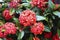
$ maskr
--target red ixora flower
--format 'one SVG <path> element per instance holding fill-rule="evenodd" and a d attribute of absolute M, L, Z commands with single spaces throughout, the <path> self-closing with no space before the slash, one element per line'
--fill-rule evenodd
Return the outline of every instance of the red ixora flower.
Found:
<path fill-rule="evenodd" d="M 44 24 L 41 22 L 37 23 L 35 23 L 31 28 L 31 32 L 35 34 L 35 35 L 39 34 L 43 34 L 42 33 L 44 30 Z"/>
<path fill-rule="evenodd" d="M 8 22 L 6 23 L 1 27 L 0 28 L 0 36 L 1 38 L 5 37 L 10 34 L 16 34 L 16 30 L 17 31 L 15 26 L 16 25 L 10 22 Z"/>
<path fill-rule="evenodd" d="M 52 34 L 52 32 L 46 32 L 45 34 L 44 32 L 44 37 L 47 38 L 51 38 Z"/>
<path fill-rule="evenodd" d="M 29 10 L 26 10 L 24 11 L 20 14 L 19 19 L 20 23 L 25 26 L 29 26 L 35 23 L 36 23 L 36 15 L 33 11 Z"/>
<path fill-rule="evenodd" d="M 18 6 L 18 2 L 12 1 L 9 3 L 10 7 L 15 8 Z"/>
<path fill-rule="evenodd" d="M 3 26 L 5 30 L 4 33 L 12 34 L 16 34 L 16 30 L 17 32 L 15 24 L 10 22 L 8 22 L 3 25 Z"/>
<path fill-rule="evenodd" d="M 43 10 L 48 7 L 46 4 L 48 1 L 49 0 L 32 0 L 31 3 L 32 7 L 36 6 L 41 9 Z M 51 1 L 54 2 L 54 0 Z"/>
<path fill-rule="evenodd" d="M 11 38 L 6 38 L 6 40 L 14 40 Z"/>
<path fill-rule="evenodd" d="M 0 38 L 3 38 L 4 36 L 2 32 L 2 26 L 0 26 Z"/>
<path fill-rule="evenodd" d="M 10 20 L 12 17 L 12 15 L 10 15 L 10 11 L 7 9 L 6 8 L 3 12 L 3 16 L 6 20 Z"/>
<path fill-rule="evenodd" d="M 52 40 L 59 40 L 59 38 L 58 34 L 57 34 L 53 36 Z"/>

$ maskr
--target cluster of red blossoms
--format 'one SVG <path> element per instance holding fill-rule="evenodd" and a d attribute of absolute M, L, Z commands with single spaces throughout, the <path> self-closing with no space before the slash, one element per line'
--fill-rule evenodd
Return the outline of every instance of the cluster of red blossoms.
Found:
<path fill-rule="evenodd" d="M 11 16 L 11 13 L 9 9 L 5 9 L 3 12 L 3 16 L 6 20 L 10 20 L 12 18 L 13 14 Z M 9 2 L 9 7 L 12 8 L 17 8 L 17 7 L 19 3 L 17 3 L 22 1 L 20 0 L 11 0 L 11 2 Z"/>
<path fill-rule="evenodd" d="M 2 26 L 0 26 L 0 38 L 3 38 L 10 34 L 16 34 L 16 30 L 17 32 L 15 24 L 10 22 L 8 22 L 6 23 Z"/>
<path fill-rule="evenodd" d="M 40 23 L 35 23 L 31 28 L 31 32 L 35 34 L 35 35 L 39 34 L 43 34 L 42 33 L 44 30 L 44 25 L 41 21 Z"/>
<path fill-rule="evenodd" d="M 60 40 L 58 34 L 57 32 L 57 34 L 53 36 L 52 40 Z"/>
<path fill-rule="evenodd" d="M 3 11 L 3 16 L 6 20 L 10 20 L 12 18 L 12 14 L 11 16 L 10 13 L 11 15 L 10 10 L 6 9 Z"/>
<path fill-rule="evenodd" d="M 14 1 L 15 2 L 11 1 L 13 2 L 10 2 L 9 7 L 14 8 L 16 8 L 18 4 L 18 3 Z"/>
<path fill-rule="evenodd" d="M 17 3 L 22 1 L 20 0 L 11 0 L 11 2 L 9 2 L 9 7 L 13 8 L 17 8 L 17 7 L 19 3 Z"/>
<path fill-rule="evenodd" d="M 47 7 L 46 2 L 47 4 L 48 0 L 32 0 L 31 3 L 31 4 L 33 7 L 36 6 L 39 8 L 41 8 L 43 10 L 45 10 L 43 9 Z M 51 1 L 54 2 L 54 0 Z"/>
<path fill-rule="evenodd" d="M 20 23 L 25 26 L 29 26 L 35 23 L 36 23 L 36 16 L 34 12 L 30 10 L 26 10 L 24 11 L 20 14 L 19 19 Z"/>
<path fill-rule="evenodd" d="M 36 23 L 36 14 L 32 11 L 31 10 L 26 10 L 21 13 L 19 17 L 20 24 L 24 25 L 24 26 L 32 26 L 31 28 L 31 32 L 34 33 L 36 36 L 37 34 L 42 34 L 43 31 L 44 31 L 44 24 L 42 22 Z M 33 25 L 33 26 L 32 25 Z"/>
<path fill-rule="evenodd" d="M 59 37 L 57 32 L 56 35 L 52 36 L 52 32 L 48 32 L 50 33 L 44 33 L 44 37 L 50 39 L 48 38 L 52 38 L 52 40 L 59 40 Z"/>

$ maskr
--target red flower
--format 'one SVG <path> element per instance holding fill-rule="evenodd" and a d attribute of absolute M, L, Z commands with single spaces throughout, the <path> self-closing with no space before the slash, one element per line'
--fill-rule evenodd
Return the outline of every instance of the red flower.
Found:
<path fill-rule="evenodd" d="M 3 16 L 6 20 L 10 20 L 12 17 L 12 15 L 10 15 L 10 11 L 6 9 L 6 10 L 3 11 Z"/>
<path fill-rule="evenodd" d="M 19 19 L 20 23 L 25 26 L 29 26 L 35 23 L 36 23 L 36 16 L 34 12 L 30 10 L 26 10 L 24 11 L 20 14 Z"/>
<path fill-rule="evenodd" d="M 40 0 L 32 0 L 31 3 L 31 4 L 34 8 L 35 5 L 36 7 L 37 5 L 39 1 Z"/>
<path fill-rule="evenodd" d="M 42 33 L 44 30 L 44 25 L 41 21 L 40 23 L 35 23 L 31 28 L 31 32 L 35 34 L 35 35 L 39 34 L 43 34 Z"/>
<path fill-rule="evenodd" d="M 33 40 L 41 40 L 37 37 L 33 37 Z"/>
<path fill-rule="evenodd" d="M 36 6 L 41 9 L 43 10 L 49 6 L 45 4 L 49 1 L 47 0 L 32 0 L 31 3 L 32 7 Z M 54 0 L 51 1 L 54 2 Z"/>
<path fill-rule="evenodd" d="M 0 32 L 0 38 L 3 38 L 4 36 L 2 32 Z"/>
<path fill-rule="evenodd" d="M 6 38 L 6 40 L 14 40 L 11 38 Z"/>
<path fill-rule="evenodd" d="M 47 38 L 51 38 L 52 34 L 52 32 L 47 33 L 49 32 L 45 33 L 44 32 L 44 37 Z"/>
<path fill-rule="evenodd" d="M 15 26 L 16 25 L 10 22 L 5 23 L 1 28 L 0 26 L 0 37 L 3 38 L 10 34 L 16 34 L 16 30 L 17 31 Z"/>
<path fill-rule="evenodd" d="M 7 24 L 6 22 L 4 26 L 3 24 L 4 30 L 5 28 L 4 34 L 16 34 L 16 28 L 15 24 L 11 23 L 12 22 L 7 22 Z"/>
<path fill-rule="evenodd" d="M 52 40 L 59 40 L 59 38 L 58 34 L 57 34 L 53 36 Z"/>
<path fill-rule="evenodd" d="M 4 36 L 2 32 L 2 26 L 0 26 L 0 38 L 3 38 Z"/>
<path fill-rule="evenodd" d="M 18 6 L 18 3 L 14 1 L 13 1 L 11 2 L 10 3 L 10 7 L 15 8 Z"/>

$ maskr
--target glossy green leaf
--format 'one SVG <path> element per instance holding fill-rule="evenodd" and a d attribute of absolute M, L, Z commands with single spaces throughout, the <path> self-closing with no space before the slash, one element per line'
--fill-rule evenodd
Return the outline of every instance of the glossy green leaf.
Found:
<path fill-rule="evenodd" d="M 60 18 L 60 12 L 59 11 L 55 11 L 55 12 L 52 13 Z"/>
<path fill-rule="evenodd" d="M 50 28 L 46 26 L 45 25 L 45 30 L 43 31 L 47 32 L 50 32 Z"/>
<path fill-rule="evenodd" d="M 48 6 L 52 9 L 55 7 L 54 2 L 53 4 L 52 0 L 49 0 L 48 2 Z"/>
<path fill-rule="evenodd" d="M 13 8 L 11 8 L 10 11 L 10 15 L 13 15 L 15 13 L 15 9 Z"/>
<path fill-rule="evenodd" d="M 30 34 L 29 40 L 33 40 L 33 35 Z"/>
<path fill-rule="evenodd" d="M 36 15 L 38 16 L 36 16 L 37 20 L 38 21 L 47 19 L 43 16 Z"/>
<path fill-rule="evenodd" d="M 18 40 L 22 40 L 22 39 L 24 35 L 24 31 L 21 31 L 18 36 Z"/>
<path fill-rule="evenodd" d="M 32 0 L 27 0 L 25 1 L 30 2 Z"/>
<path fill-rule="evenodd" d="M 30 9 L 36 13 L 36 15 L 40 15 L 42 11 L 37 7 L 32 8 Z"/>
<path fill-rule="evenodd" d="M 18 18 L 15 18 L 14 16 L 13 20 L 18 28 L 19 26 L 20 28 L 20 24 Z"/>
<path fill-rule="evenodd" d="M 22 11 L 22 9 L 17 9 L 16 12 L 18 14 L 20 14 Z"/>
<path fill-rule="evenodd" d="M 29 8 L 31 8 L 31 4 L 29 3 L 24 3 L 21 5 L 28 9 Z"/>
<path fill-rule="evenodd" d="M 0 40 L 3 40 L 1 37 Z"/>
<path fill-rule="evenodd" d="M 27 1 L 26 0 L 22 0 L 22 2 L 26 3 Z"/>

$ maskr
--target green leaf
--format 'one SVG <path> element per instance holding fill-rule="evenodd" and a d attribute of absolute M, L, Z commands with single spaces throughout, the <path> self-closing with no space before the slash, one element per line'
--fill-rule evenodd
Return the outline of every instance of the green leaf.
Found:
<path fill-rule="evenodd" d="M 33 35 L 30 34 L 29 40 L 33 40 Z"/>
<path fill-rule="evenodd" d="M 18 40 L 22 40 L 22 39 L 24 35 L 24 31 L 21 31 L 18 36 Z"/>
<path fill-rule="evenodd" d="M 17 9 L 16 12 L 18 14 L 20 14 L 22 11 L 22 9 Z"/>
<path fill-rule="evenodd" d="M 26 3 L 27 1 L 26 0 L 22 0 L 22 2 Z"/>
<path fill-rule="evenodd" d="M 52 0 L 49 0 L 48 2 L 48 6 L 52 9 L 55 7 L 54 2 L 53 4 Z"/>
<path fill-rule="evenodd" d="M 37 20 L 38 21 L 47 19 L 43 16 L 36 15 L 38 16 L 36 16 Z"/>
<path fill-rule="evenodd" d="M 29 8 L 31 8 L 31 4 L 29 3 L 24 3 L 21 5 L 28 9 Z"/>
<path fill-rule="evenodd" d="M 6 9 L 7 6 L 8 8 L 8 4 L 6 3 L 2 3 L 2 7 L 0 9 L 1 13 L 4 9 Z"/>
<path fill-rule="evenodd" d="M 59 11 L 55 11 L 55 12 L 52 13 L 60 18 L 60 12 Z"/>
<path fill-rule="evenodd" d="M 30 2 L 32 0 L 27 0 L 25 1 Z"/>
<path fill-rule="evenodd" d="M 1 37 L 0 40 L 3 40 Z"/>
<path fill-rule="evenodd" d="M 32 8 L 31 7 L 32 11 L 33 11 L 37 14 L 35 15 L 40 15 L 42 11 L 38 8 L 36 7 Z"/>
<path fill-rule="evenodd" d="M 10 2 L 12 0 L 2 0 L 5 2 Z"/>
<path fill-rule="evenodd" d="M 60 29 L 57 30 L 59 37 L 60 35 Z"/>
<path fill-rule="evenodd" d="M 20 27 L 20 24 L 18 18 L 13 17 L 13 19 L 17 27 Z"/>
<path fill-rule="evenodd" d="M 15 9 L 13 8 L 11 8 L 10 11 L 10 15 L 13 15 L 15 13 Z"/>
<path fill-rule="evenodd" d="M 50 32 L 50 28 L 46 26 L 45 25 L 45 30 L 43 31 L 47 32 Z"/>

